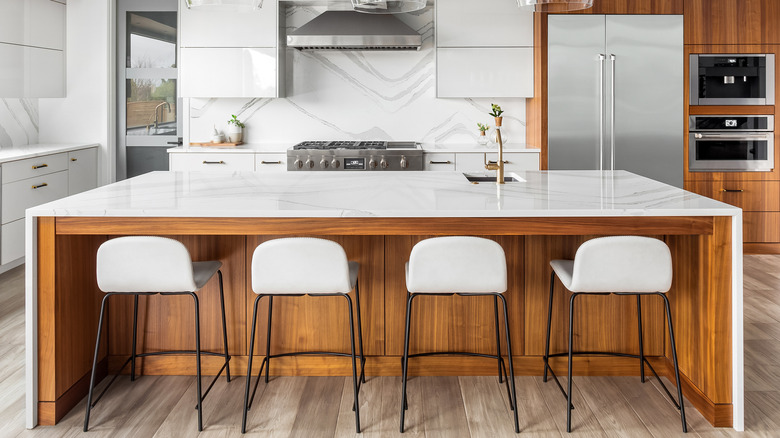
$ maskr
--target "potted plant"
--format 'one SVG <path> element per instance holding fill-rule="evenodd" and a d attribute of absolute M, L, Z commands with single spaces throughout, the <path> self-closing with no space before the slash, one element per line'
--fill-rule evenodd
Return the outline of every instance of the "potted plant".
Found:
<path fill-rule="evenodd" d="M 477 142 L 481 145 L 485 145 L 488 143 L 488 139 L 486 135 L 486 130 L 487 132 L 490 128 L 487 124 L 483 124 L 478 122 L 477 125 L 480 132 L 480 136 L 478 137 Z"/>
<path fill-rule="evenodd" d="M 496 129 L 492 136 L 491 140 L 498 145 L 499 141 L 499 136 L 501 136 L 501 143 L 506 144 L 508 141 L 507 137 L 503 135 L 503 132 L 500 132 L 501 130 L 503 118 L 502 115 L 504 112 L 500 106 L 495 104 L 491 104 L 491 112 L 488 114 L 494 117 Z"/>
<path fill-rule="evenodd" d="M 232 115 L 232 118 L 228 122 L 228 135 L 230 143 L 241 143 L 243 139 L 243 129 L 245 128 L 245 124 L 238 119 L 236 115 Z"/>

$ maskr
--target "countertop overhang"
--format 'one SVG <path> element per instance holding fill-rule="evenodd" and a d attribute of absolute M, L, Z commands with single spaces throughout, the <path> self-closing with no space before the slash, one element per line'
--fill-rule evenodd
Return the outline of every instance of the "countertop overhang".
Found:
<path fill-rule="evenodd" d="M 742 211 L 738 208 L 625 171 L 608 172 L 592 171 L 530 171 L 516 173 L 523 181 L 498 186 L 494 183 L 471 184 L 460 172 L 326 173 L 294 173 L 266 174 L 251 172 L 153 172 L 29 209 L 26 214 L 33 216 L 79 217 L 295 218 L 380 217 L 392 218 L 435 217 L 602 217 L 651 216 L 737 216 Z"/>

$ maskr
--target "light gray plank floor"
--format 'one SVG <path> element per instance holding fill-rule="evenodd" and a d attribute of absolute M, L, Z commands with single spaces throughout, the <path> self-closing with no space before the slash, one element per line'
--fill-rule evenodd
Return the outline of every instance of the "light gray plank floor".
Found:
<path fill-rule="evenodd" d="M 514 437 L 512 418 L 505 389 L 495 377 L 414 377 L 409 380 L 405 435 L 399 435 L 400 377 L 369 377 L 361 392 L 360 406 L 363 434 L 355 434 L 351 378 L 331 377 L 290 378 L 280 377 L 259 385 L 254 404 L 248 416 L 248 436 L 273 437 L 448 437 Z M 23 267 L 0 275 L 0 437 L 215 437 L 240 437 L 241 408 L 245 381 L 242 377 L 227 383 L 221 378 L 204 403 L 204 432 L 197 434 L 194 378 L 143 376 L 134 383 L 121 377 L 93 411 L 90 433 L 81 433 L 85 400 L 56 426 L 24 430 L 24 330 Z M 780 255 L 745 256 L 746 433 L 714 428 L 692 407 L 688 408 L 689 437 L 780 437 Z M 664 438 L 681 436 L 679 416 L 655 380 L 640 385 L 638 377 L 581 377 L 574 380 L 573 437 L 649 437 Z M 543 383 L 540 377 L 517 377 L 521 437 L 567 437 L 565 401 L 554 383 Z"/>

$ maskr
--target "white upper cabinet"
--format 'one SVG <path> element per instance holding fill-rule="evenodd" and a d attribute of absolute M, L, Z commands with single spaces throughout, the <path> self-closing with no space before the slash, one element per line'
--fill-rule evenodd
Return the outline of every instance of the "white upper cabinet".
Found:
<path fill-rule="evenodd" d="M 502 47 L 533 46 L 533 12 L 525 9 L 518 8 L 516 0 L 480 0 L 476 2 L 472 0 L 442 0 L 435 3 L 437 22 L 436 31 L 437 47 Z"/>
<path fill-rule="evenodd" d="M 185 0 L 180 7 L 181 25 L 180 30 L 181 34 L 180 43 L 181 47 L 217 48 L 222 47 L 276 47 L 279 33 L 279 28 L 277 24 L 278 14 L 278 2 L 269 0 L 264 1 L 263 7 L 255 11 L 239 11 L 229 8 L 222 9 L 215 7 L 188 8 Z"/>
<path fill-rule="evenodd" d="M 65 27 L 66 5 L 52 0 L 25 0 L 28 6 L 27 24 L 25 30 L 25 44 L 30 46 L 61 50 L 65 50 Z"/>
<path fill-rule="evenodd" d="M 533 53 L 533 41 L 534 35 L 533 12 L 518 8 L 514 0 L 446 0 L 436 2 L 436 22 L 435 26 L 437 54 L 437 98 L 524 98 L 533 97 L 534 84 Z"/>

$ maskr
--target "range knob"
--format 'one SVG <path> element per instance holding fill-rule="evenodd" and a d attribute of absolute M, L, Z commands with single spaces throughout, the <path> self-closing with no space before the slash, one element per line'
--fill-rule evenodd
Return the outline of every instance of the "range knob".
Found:
<path fill-rule="evenodd" d="M 389 167 L 389 163 L 386 161 L 384 157 L 383 156 L 380 162 L 380 166 L 382 169 L 386 169 Z"/>
<path fill-rule="evenodd" d="M 303 167 L 303 163 L 299 157 L 296 157 L 296 159 L 293 164 L 293 167 L 299 169 L 300 169 Z"/>
<path fill-rule="evenodd" d="M 310 156 L 305 163 L 305 166 L 310 169 L 314 167 L 314 161 L 313 161 Z"/>
<path fill-rule="evenodd" d="M 327 169 L 329 165 L 329 163 L 325 157 L 323 156 L 319 164 L 322 169 Z"/>
<path fill-rule="evenodd" d="M 337 158 L 333 158 L 333 159 L 331 162 L 331 166 L 335 169 L 339 168 L 340 166 L 340 162 Z"/>
<path fill-rule="evenodd" d="M 405 156 L 402 156 L 400 163 L 400 167 L 403 169 L 405 169 L 409 167 L 409 165 L 408 161 Z"/>
<path fill-rule="evenodd" d="M 378 164 L 377 163 L 376 161 L 372 156 L 369 161 L 368 165 L 370 169 L 376 169 Z"/>

